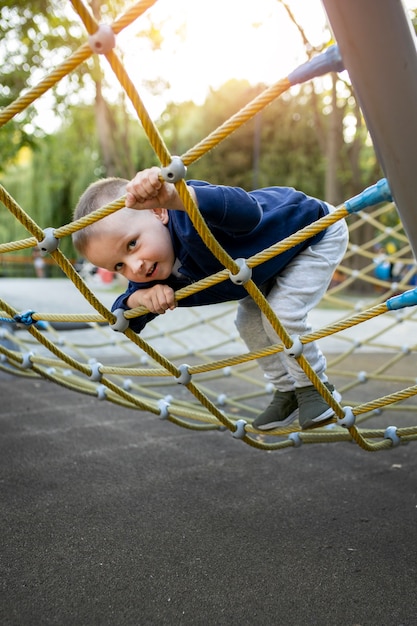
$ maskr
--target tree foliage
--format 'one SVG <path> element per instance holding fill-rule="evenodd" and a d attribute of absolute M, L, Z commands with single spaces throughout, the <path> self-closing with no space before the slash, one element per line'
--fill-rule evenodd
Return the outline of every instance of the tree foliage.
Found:
<path fill-rule="evenodd" d="M 0 8 L 0 107 L 5 107 L 18 98 L 28 87 L 32 87 L 75 49 L 78 44 L 76 36 L 80 31 L 68 17 L 68 13 L 65 9 L 66 2 L 55 0 L 53 12 L 49 0 L 33 0 L 19 5 L 10 0 L 4 0 Z M 0 146 L 2 157 L 0 168 L 4 168 L 6 164 L 16 156 L 22 146 L 35 146 L 38 136 L 43 137 L 43 133 L 37 123 L 35 105 L 24 110 L 17 121 L 13 120 L 4 125 L 0 138 Z M 64 113 L 66 103 L 73 92 L 78 89 L 79 77 L 73 76 L 66 79 L 59 90 L 55 89 L 51 105 L 56 114 Z"/>
<path fill-rule="evenodd" d="M 334 75 L 327 85 L 311 83 L 282 96 L 189 167 L 188 177 L 249 188 L 273 185 L 293 186 L 315 196 L 338 202 L 357 193 L 382 175 L 350 85 Z M 138 120 L 128 113 L 123 94 L 109 102 L 105 96 L 105 83 L 100 61 L 94 57 L 53 91 L 50 112 L 61 116 L 61 126 L 51 133 L 37 127 L 36 110 L 32 106 L 15 120 L 9 121 L 0 133 L 1 167 L 6 170 L 1 180 L 12 194 L 42 227 L 62 225 L 70 220 L 73 208 L 80 194 L 89 183 L 101 176 L 116 175 L 129 178 L 137 171 L 158 162 Z M 9 0 L 5 0 L 0 9 L 0 106 L 7 106 L 28 86 L 32 85 L 70 54 L 83 40 L 85 31 L 64 0 L 32 0 L 19 6 Z M 252 85 L 245 81 L 231 80 L 217 89 L 211 89 L 202 105 L 193 102 L 169 103 L 157 123 L 171 154 L 182 154 L 209 134 L 261 92 L 266 85 Z M 97 20 L 115 18 L 125 3 L 89 0 L 90 7 Z M 9 216 L 2 221 L 1 236 L 4 241 L 19 238 L 21 232 Z M 142 32 L 156 49 L 162 45 L 160 27 L 152 23 L 147 31 Z M 301 29 L 301 34 L 308 54 L 315 53 Z M 370 233 L 357 233 L 357 245 Z M 159 76 L 155 78 L 155 86 L 163 85 Z M 22 146 L 29 146 L 29 151 L 22 153 Z M 91 96 L 85 100 L 86 89 Z M 31 156 L 22 160 L 22 154 Z"/>

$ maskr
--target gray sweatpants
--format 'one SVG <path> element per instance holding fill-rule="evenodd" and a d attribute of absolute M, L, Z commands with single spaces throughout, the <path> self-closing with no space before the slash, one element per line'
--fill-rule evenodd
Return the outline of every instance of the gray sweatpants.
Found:
<path fill-rule="evenodd" d="M 307 318 L 308 314 L 320 301 L 328 288 L 334 272 L 344 255 L 348 240 L 348 231 L 345 220 L 340 220 L 328 228 L 322 240 L 317 244 L 309 247 L 294 258 L 275 279 L 275 283 L 267 296 L 268 302 L 289 335 L 304 335 L 312 330 Z M 248 296 L 240 301 L 237 312 L 236 325 L 241 336 L 250 351 L 260 350 L 281 341 L 252 298 Z M 312 384 L 295 359 L 282 352 L 277 354 L 259 359 L 259 363 L 267 380 L 271 382 L 280 391 L 287 391 Z M 304 345 L 303 354 L 322 382 L 326 382 L 326 360 L 317 343 L 313 342 Z"/>

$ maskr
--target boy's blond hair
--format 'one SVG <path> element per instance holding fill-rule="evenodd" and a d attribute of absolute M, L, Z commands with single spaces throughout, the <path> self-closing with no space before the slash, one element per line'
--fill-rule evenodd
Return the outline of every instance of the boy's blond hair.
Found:
<path fill-rule="evenodd" d="M 73 221 L 77 220 L 125 195 L 126 191 L 126 186 L 129 181 L 122 178 L 112 177 L 99 180 L 91 184 L 84 192 L 81 196 L 73 212 Z M 77 251 L 83 254 L 91 236 L 93 236 L 100 222 L 96 222 L 72 234 L 72 238 L 73 244 Z"/>

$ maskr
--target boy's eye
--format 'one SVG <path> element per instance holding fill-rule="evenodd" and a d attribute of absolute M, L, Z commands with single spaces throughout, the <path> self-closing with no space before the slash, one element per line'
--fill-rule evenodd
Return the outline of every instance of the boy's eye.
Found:
<path fill-rule="evenodd" d="M 114 271 L 119 272 L 121 271 L 123 267 L 123 263 L 117 263 L 114 268 Z"/>
<path fill-rule="evenodd" d="M 129 240 L 128 247 L 129 249 L 133 249 L 136 245 L 136 240 L 131 240 L 130 242 Z"/>

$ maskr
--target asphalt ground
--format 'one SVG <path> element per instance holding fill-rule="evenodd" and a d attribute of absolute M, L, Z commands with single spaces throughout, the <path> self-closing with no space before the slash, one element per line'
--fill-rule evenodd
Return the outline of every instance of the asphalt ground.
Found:
<path fill-rule="evenodd" d="M 235 439 L 227 432 L 192 433 L 153 416 L 110 405 L 42 381 L 15 378 L 4 373 L 0 378 L 1 415 L 0 428 L 2 575 L 1 624 L 18 625 L 267 625 L 411 626 L 417 624 L 417 498 L 416 443 L 381 452 L 368 453 L 351 443 L 307 445 L 275 452 L 258 451 Z"/>
<path fill-rule="evenodd" d="M 254 449 L 233 438 L 229 432 L 214 431 L 202 433 L 182 429 L 152 415 L 114 406 L 37 379 L 20 378 L 0 373 L 1 562 L 2 594 L 0 608 L 1 625 L 133 625 L 226 625 L 417 626 L 417 443 L 379 452 L 366 452 L 353 443 L 316 444 L 270 452 Z"/>

